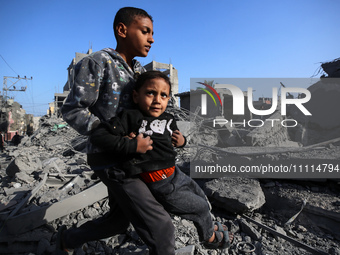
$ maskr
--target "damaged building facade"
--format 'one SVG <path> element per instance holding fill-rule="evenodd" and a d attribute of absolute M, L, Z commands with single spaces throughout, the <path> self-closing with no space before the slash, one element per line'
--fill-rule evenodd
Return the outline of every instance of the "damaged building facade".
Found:
<path fill-rule="evenodd" d="M 34 118 L 32 114 L 26 114 L 26 112 L 19 103 L 11 99 L 4 100 L 2 96 L 0 96 L 1 111 L 0 112 L 0 130 L 4 135 L 4 141 L 11 141 L 15 134 L 17 133 L 22 136 L 28 134 L 26 135 L 31 135 L 34 130 Z"/>
<path fill-rule="evenodd" d="M 17 133 L 20 136 L 31 135 L 37 126 L 37 119 L 31 114 L 26 114 L 26 111 L 22 107 L 22 105 L 15 101 L 13 97 L 8 96 L 8 91 L 15 92 L 25 92 L 27 87 L 28 86 L 22 86 L 19 88 L 16 87 L 18 82 L 24 80 L 26 81 L 34 79 L 31 77 L 22 77 L 18 75 L 17 77 L 5 76 L 4 77 L 2 92 L 0 96 L 0 130 L 4 137 L 3 137 L 5 142 L 10 142 Z"/>

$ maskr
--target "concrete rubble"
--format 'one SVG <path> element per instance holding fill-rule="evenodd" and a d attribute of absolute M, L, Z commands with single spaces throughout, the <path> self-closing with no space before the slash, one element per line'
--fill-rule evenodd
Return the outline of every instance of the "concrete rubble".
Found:
<path fill-rule="evenodd" d="M 55 247 L 57 229 L 62 225 L 80 225 L 104 214 L 109 211 L 106 187 L 93 176 L 93 172 L 86 163 L 86 137 L 80 135 L 59 118 L 46 116 L 41 118 L 39 128 L 32 136 L 24 138 L 18 146 L 8 146 L 0 158 L 1 162 L 0 177 L 0 254 L 27 254 L 31 255 L 52 254 Z M 176 229 L 176 255 L 259 254 L 340 254 L 340 214 L 339 179 L 307 180 L 287 180 L 251 179 L 243 177 L 231 178 L 224 177 L 217 179 L 196 179 L 197 183 L 202 187 L 212 205 L 212 214 L 215 219 L 224 223 L 234 234 L 233 245 L 227 250 L 206 250 L 198 240 L 198 235 L 194 223 L 177 216 L 171 216 Z M 272 136 L 265 135 L 259 130 L 230 129 L 226 138 L 198 116 L 194 116 L 194 123 L 189 124 L 190 114 L 177 108 L 171 109 L 179 119 L 179 127 L 188 139 L 188 148 L 178 149 L 178 166 L 189 175 L 190 161 L 202 160 L 213 162 L 220 157 L 235 156 L 248 161 L 264 158 L 278 160 L 321 157 L 340 160 L 340 151 L 339 134 L 335 135 L 339 127 L 338 122 L 328 127 L 329 132 L 328 140 L 315 139 L 304 144 L 300 135 L 300 141 L 294 140 L 287 130 L 273 131 Z M 131 225 L 126 233 L 102 240 L 87 243 L 75 250 L 73 254 L 148 254 L 148 250 Z M 259 145 L 273 144 L 278 148 L 267 150 Z M 315 141 L 324 143 L 316 148 L 311 146 Z M 307 126 L 309 135 L 316 125 Z M 282 144 L 290 144 L 291 150 Z M 307 205 L 301 206 L 304 200 Z"/>
<path fill-rule="evenodd" d="M 265 197 L 258 180 L 238 177 L 233 178 L 228 178 L 214 179 L 210 181 L 206 182 L 204 189 L 206 194 L 210 199 L 214 205 L 224 208 L 227 211 L 231 213 L 236 213 L 240 214 L 253 211 L 262 207 L 265 202 Z M 237 189 L 233 188 L 237 186 Z"/>
<path fill-rule="evenodd" d="M 340 78 L 321 78 L 320 81 L 310 86 L 308 89 L 311 93 L 311 100 L 305 104 L 306 108 L 313 112 L 313 115 L 307 117 L 301 116 L 300 112 L 295 109 L 291 109 L 290 114 L 294 118 L 301 124 L 300 129 L 296 134 L 295 139 L 301 142 L 304 146 L 328 140 L 339 137 L 340 131 L 340 113 L 335 109 L 339 109 L 340 105 L 339 97 L 340 97 Z"/>
<path fill-rule="evenodd" d="M 54 249 L 57 229 L 63 224 L 69 226 L 78 225 L 104 214 L 109 210 L 105 186 L 91 178 L 93 171 L 86 165 L 85 145 L 86 139 L 80 136 L 60 119 L 46 117 L 41 119 L 40 128 L 30 137 L 26 137 L 18 147 L 8 147 L 8 152 L 2 155 L 1 164 L 0 216 L 2 224 L 0 235 L 0 254 L 51 254 Z M 307 244 L 318 252 L 323 251 L 339 255 L 339 237 L 329 228 L 327 232 L 316 224 L 311 225 L 307 220 L 294 222 L 287 230 L 283 221 L 298 208 L 289 193 L 282 192 L 289 196 L 283 200 L 290 206 L 273 211 L 276 207 L 271 205 L 267 208 L 268 198 L 272 202 L 274 196 L 284 196 L 272 190 L 279 189 L 291 184 L 241 178 L 224 178 L 211 180 L 198 180 L 206 192 L 213 207 L 212 214 L 220 221 L 224 222 L 235 235 L 235 240 L 232 247 L 223 253 L 212 250 L 206 250 L 198 241 L 198 236 L 193 223 L 174 215 L 173 222 L 176 227 L 176 244 L 177 254 L 240 254 L 248 249 L 243 246 L 252 244 L 256 248 L 251 254 L 310 254 L 306 247 L 300 248 L 286 240 L 260 228 L 241 215 L 246 215 L 269 226 L 279 233 L 284 233 Z M 74 254 L 148 254 L 146 247 L 131 226 L 127 233 L 103 240 L 88 243 L 76 250 Z M 183 171 L 188 171 L 186 149 L 180 149 L 179 154 L 179 164 Z M 305 192 L 317 192 L 315 184 L 296 185 Z M 339 197 L 333 197 L 334 210 L 340 211 Z M 332 212 L 326 208 L 318 216 Z M 333 215 L 332 220 L 339 222 L 339 218 Z M 83 192 L 87 195 L 86 200 L 81 198 Z M 331 193 L 324 185 L 320 189 L 324 189 Z M 295 191 L 298 198 L 300 193 Z M 211 145 L 209 138 L 207 143 Z"/>

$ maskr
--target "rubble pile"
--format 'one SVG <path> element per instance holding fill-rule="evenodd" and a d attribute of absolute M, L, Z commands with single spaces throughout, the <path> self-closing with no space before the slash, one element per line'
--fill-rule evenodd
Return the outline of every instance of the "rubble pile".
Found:
<path fill-rule="evenodd" d="M 93 176 L 93 172 L 86 163 L 86 137 L 80 136 L 76 131 L 69 127 L 59 118 L 45 116 L 41 119 L 39 128 L 32 136 L 24 138 L 18 146 L 8 146 L 6 152 L 1 155 L 0 186 L 0 254 L 54 254 L 57 229 L 62 225 L 77 226 L 103 215 L 109 211 L 106 187 Z M 340 225 L 339 214 L 340 210 L 339 185 L 336 181 L 330 183 L 326 180 L 319 183 L 304 182 L 297 184 L 283 181 L 277 182 L 270 180 L 258 180 L 243 178 L 224 178 L 212 180 L 197 179 L 212 204 L 212 214 L 216 220 L 223 222 L 235 234 L 232 246 L 227 250 L 206 250 L 198 240 L 198 234 L 193 223 L 180 217 L 172 215 L 172 219 L 176 229 L 176 247 L 178 255 L 259 254 L 340 254 L 340 238 L 337 230 Z M 102 240 L 87 243 L 75 250 L 73 254 L 148 254 L 148 250 L 131 225 L 126 233 Z M 198 147 L 201 143 L 209 147 L 203 150 L 194 149 L 194 158 L 213 161 L 217 157 L 225 156 L 229 154 L 219 150 L 217 135 L 209 126 L 205 126 L 199 118 L 194 126 L 190 125 L 184 112 L 178 126 L 188 138 L 188 147 Z M 178 165 L 187 174 L 189 167 L 189 149 L 178 149 Z M 339 158 L 339 142 L 335 142 L 325 147 L 317 153 Z M 313 198 L 313 206 L 306 206 L 299 215 L 294 218 L 290 224 L 286 224 L 301 207 L 301 198 L 307 194 Z M 309 152 L 285 152 L 276 157 L 307 157 Z M 272 157 L 271 153 L 266 153 L 260 157 Z M 248 160 L 259 156 L 247 155 Z M 244 153 L 248 147 L 242 148 Z"/>
<path fill-rule="evenodd" d="M 299 130 L 294 138 L 305 146 L 339 137 L 340 131 L 340 113 L 335 109 L 339 109 L 340 105 L 339 97 L 340 95 L 340 78 L 321 78 L 320 81 L 310 86 L 308 89 L 311 93 L 311 100 L 305 104 L 305 107 L 313 113 L 312 116 L 302 116 L 295 108 L 290 110 L 290 115 L 300 123 Z"/>

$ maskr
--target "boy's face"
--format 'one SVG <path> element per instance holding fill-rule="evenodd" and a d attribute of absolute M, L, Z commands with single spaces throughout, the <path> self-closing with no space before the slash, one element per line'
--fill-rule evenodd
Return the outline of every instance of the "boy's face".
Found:
<path fill-rule="evenodd" d="M 151 44 L 154 42 L 153 35 L 153 24 L 150 18 L 137 16 L 134 20 L 130 25 L 126 27 L 127 31 L 126 32 L 126 39 L 124 43 L 126 43 L 131 55 L 133 56 L 146 57 L 151 48 Z"/>
<path fill-rule="evenodd" d="M 138 106 L 141 111 L 148 116 L 155 117 L 159 117 L 165 110 L 167 106 L 168 102 L 170 98 L 170 86 L 164 79 L 160 78 L 154 78 L 156 79 L 147 80 L 139 90 L 138 92 L 134 90 L 133 93 L 133 100 Z"/>

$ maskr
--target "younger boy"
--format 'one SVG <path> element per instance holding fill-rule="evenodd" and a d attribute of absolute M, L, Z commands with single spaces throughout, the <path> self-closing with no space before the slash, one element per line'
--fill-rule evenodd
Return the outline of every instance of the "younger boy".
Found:
<path fill-rule="evenodd" d="M 93 144 L 102 148 L 105 152 L 96 160 L 102 160 L 108 157 L 115 157 L 113 168 L 120 171 L 122 176 L 139 176 L 147 185 L 156 198 L 168 212 L 179 215 L 194 222 L 201 240 L 207 248 L 229 247 L 229 232 L 219 223 L 213 223 L 207 201 L 204 193 L 198 185 L 188 176 L 175 167 L 175 161 L 176 153 L 173 147 L 184 147 L 186 140 L 178 129 L 174 117 L 170 114 L 165 112 L 170 96 L 171 85 L 168 76 L 158 71 L 150 71 L 139 75 L 133 91 L 133 100 L 136 105 L 136 109 L 124 110 L 117 116 L 106 123 L 101 123 L 97 129 L 92 133 L 90 139 Z M 132 132 L 138 134 L 136 138 L 132 139 L 127 136 Z M 142 136 L 150 137 L 152 143 L 145 142 Z"/>

